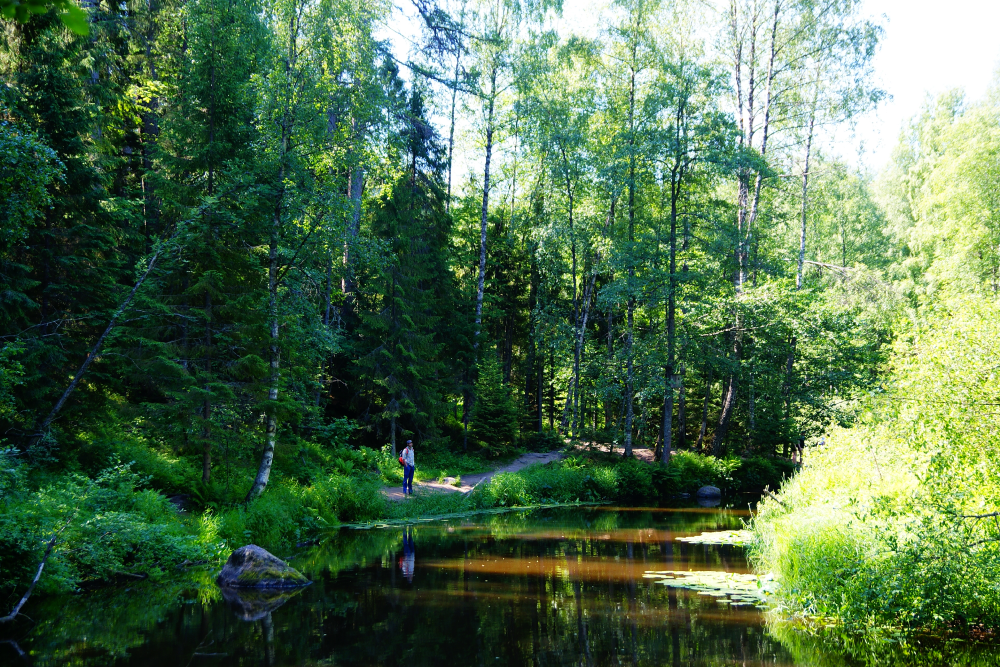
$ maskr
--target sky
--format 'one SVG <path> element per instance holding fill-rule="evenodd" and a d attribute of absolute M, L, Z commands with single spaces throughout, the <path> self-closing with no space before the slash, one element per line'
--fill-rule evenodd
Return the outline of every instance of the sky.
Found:
<path fill-rule="evenodd" d="M 982 98 L 993 80 L 1000 61 L 1000 1 L 991 0 L 866 0 L 864 12 L 880 21 L 885 31 L 880 48 L 874 60 L 876 82 L 891 96 L 857 125 L 856 137 L 842 136 L 836 147 L 845 159 L 855 161 L 861 144 L 866 152 L 860 157 L 863 165 L 878 171 L 889 159 L 903 125 L 919 111 L 928 94 L 935 95 L 956 88 L 964 88 L 967 100 L 974 101 Z"/>
<path fill-rule="evenodd" d="M 995 79 L 1000 60 L 1000 0 L 863 0 L 862 13 L 883 26 L 884 34 L 874 61 L 874 82 L 887 92 L 888 96 L 876 110 L 861 118 L 854 129 L 840 128 L 830 142 L 830 148 L 848 162 L 876 172 L 882 169 L 890 158 L 904 124 L 917 113 L 927 98 L 955 88 L 964 89 L 968 101 L 980 100 Z M 564 9 L 560 27 L 594 37 L 600 28 L 599 14 L 608 0 L 564 0 Z M 386 36 L 394 42 L 396 53 L 407 53 L 416 30 L 407 0 L 399 0 Z"/>

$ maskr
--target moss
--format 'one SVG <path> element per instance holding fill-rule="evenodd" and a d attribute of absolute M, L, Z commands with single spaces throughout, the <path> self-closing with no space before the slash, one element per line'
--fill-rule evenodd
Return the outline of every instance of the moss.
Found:
<path fill-rule="evenodd" d="M 252 566 L 239 574 L 236 579 L 242 586 L 271 587 L 300 586 L 310 583 L 306 577 L 291 567 L 281 568 L 268 563 L 259 566 Z"/>

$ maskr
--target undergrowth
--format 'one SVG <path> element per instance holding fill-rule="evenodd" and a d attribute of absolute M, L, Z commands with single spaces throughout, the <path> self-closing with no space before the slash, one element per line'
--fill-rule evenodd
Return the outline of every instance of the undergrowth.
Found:
<path fill-rule="evenodd" d="M 869 398 L 862 421 L 853 427 L 831 429 L 826 446 L 808 453 L 803 471 L 783 486 L 776 499 L 765 499 L 753 524 L 755 538 L 749 555 L 758 571 L 773 572 L 781 584 L 781 602 L 788 611 L 832 619 L 847 632 L 871 637 L 962 632 L 962 628 L 1000 628 L 1000 522 L 1000 493 L 996 473 L 1000 466 L 994 406 L 1000 404 L 1000 387 L 995 380 L 1000 353 L 1000 305 L 976 299 L 964 299 L 938 311 L 895 351 L 891 381 Z"/>
<path fill-rule="evenodd" d="M 717 459 L 686 452 L 678 453 L 668 468 L 595 452 L 576 453 L 558 462 L 497 475 L 469 493 L 421 493 L 402 502 L 389 501 L 382 491 L 385 484 L 399 484 L 399 464 L 387 448 L 380 451 L 297 440 L 276 455 L 275 472 L 264 495 L 245 504 L 246 486 L 231 484 L 222 474 L 209 485 L 202 485 L 189 459 L 175 457 L 116 433 L 99 433 L 78 449 L 80 471 L 48 475 L 25 464 L 14 450 L 0 454 L 0 590 L 13 590 L 29 583 L 48 541 L 66 522 L 38 592 L 70 591 L 88 586 L 142 577 L 156 580 L 190 563 L 218 562 L 235 548 L 252 542 L 275 552 L 313 541 L 327 529 L 346 523 L 390 521 L 494 509 L 568 503 L 609 501 L 653 505 L 712 483 L 729 492 L 750 490 L 791 473 L 790 463 L 764 460 Z M 484 470 L 490 463 L 472 456 L 424 456 L 424 478 Z M 97 468 L 97 450 L 113 452 L 112 464 Z M 224 472 L 224 461 L 215 468 Z"/>

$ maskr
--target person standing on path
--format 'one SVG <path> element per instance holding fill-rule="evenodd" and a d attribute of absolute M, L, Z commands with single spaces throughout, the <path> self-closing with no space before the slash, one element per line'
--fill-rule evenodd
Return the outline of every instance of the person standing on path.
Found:
<path fill-rule="evenodd" d="M 412 485 L 415 468 L 413 447 L 412 440 L 407 440 L 406 446 L 401 454 L 404 462 L 403 495 L 413 495 Z"/>

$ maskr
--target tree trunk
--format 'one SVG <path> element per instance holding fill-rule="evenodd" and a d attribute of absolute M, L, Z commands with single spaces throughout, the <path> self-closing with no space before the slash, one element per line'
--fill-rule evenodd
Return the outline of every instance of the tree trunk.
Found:
<path fill-rule="evenodd" d="M 708 412 L 710 400 L 712 383 L 712 368 L 707 366 L 706 370 L 705 383 L 706 381 L 701 422 L 699 432 L 695 447 L 698 452 L 702 451 L 705 436 L 707 430 Z"/>
<path fill-rule="evenodd" d="M 392 455 L 395 459 L 398 455 L 397 453 L 396 430 L 396 417 L 393 413 L 390 420 L 390 436 Z"/>
<path fill-rule="evenodd" d="M 205 346 L 205 370 L 206 378 L 203 388 L 205 395 L 203 403 L 203 411 L 202 440 L 203 450 L 202 483 L 208 485 L 211 480 L 211 452 L 212 448 L 211 437 L 211 415 L 212 405 L 209 391 L 210 387 L 208 383 L 211 377 L 212 314 L 212 302 L 210 289 L 206 289 L 205 298 L 205 313 L 206 323 Z"/>
<path fill-rule="evenodd" d="M 573 375 L 572 379 L 573 417 L 572 426 L 570 430 L 571 437 L 578 437 L 580 424 L 579 413 L 580 396 L 579 383 L 584 343 L 591 304 L 595 291 L 597 275 L 597 268 L 602 259 L 600 251 L 596 249 L 592 259 L 593 265 L 590 278 L 584 289 L 581 301 L 581 308 L 577 320 L 576 279 L 576 262 L 574 249 L 573 256 L 574 302 L 575 330 Z M 604 227 L 602 231 L 602 237 L 606 238 L 614 219 L 617 197 L 613 195 Z M 564 417 L 563 429 L 566 426 Z M 571 398 L 568 394 L 567 401 Z"/>
<path fill-rule="evenodd" d="M 681 450 L 686 448 L 686 399 L 684 385 L 684 381 L 685 371 L 682 365 L 678 374 L 678 398 L 677 437 L 677 444 L 676 449 Z"/>
<path fill-rule="evenodd" d="M 738 383 L 738 376 L 736 371 L 730 371 L 725 386 L 725 390 L 722 401 L 722 409 L 720 415 L 719 422 L 714 434 L 710 454 L 715 455 L 720 454 L 728 430 L 735 405 Z M 729 336 L 732 343 L 732 351 L 733 359 L 738 362 L 740 355 L 740 347 L 737 334 L 730 332 Z"/>
<path fill-rule="evenodd" d="M 635 272 L 634 246 L 635 198 L 635 181 L 636 169 L 634 117 L 635 107 L 635 86 L 636 72 L 632 69 L 630 83 L 629 112 L 630 151 L 629 168 L 628 235 L 629 249 L 627 317 L 626 328 L 626 403 L 624 449 L 624 457 L 632 457 L 632 432 L 634 417 L 634 321 L 635 300 L 632 294 Z"/>
<path fill-rule="evenodd" d="M 763 176 L 759 170 L 755 175 L 752 197 L 749 188 L 750 173 L 744 173 L 738 179 L 737 225 L 738 236 L 736 252 L 736 268 L 734 274 L 734 285 L 737 298 L 742 294 L 749 258 L 749 252 L 753 238 L 753 229 L 758 215 Z M 739 334 L 732 336 L 732 369 L 726 382 L 718 428 L 713 436 L 712 453 L 719 452 L 729 427 L 735 405 L 740 359 Z M 781 0 L 775 0 L 768 65 L 760 153 L 762 157 L 766 155 L 775 70 L 775 61 L 777 50 L 777 31 L 780 16 Z M 741 91 L 737 91 L 741 113 L 741 144 L 752 148 L 755 129 L 753 125 L 754 111 L 753 98 L 754 84 L 751 78 L 748 105 L 749 120 L 747 126 L 743 125 Z M 751 73 L 755 66 L 755 55 L 752 51 L 750 60 Z M 741 66 L 741 54 L 738 50 L 736 66 L 738 72 Z M 739 329 L 739 316 L 734 319 L 733 330 Z M 732 12 L 733 27 L 736 28 L 735 3 Z M 756 40 L 756 24 L 751 34 Z"/>
<path fill-rule="evenodd" d="M 274 412 L 279 390 L 279 361 L 280 356 L 277 298 L 278 246 L 281 220 L 281 197 L 279 196 L 275 209 L 269 249 L 268 287 L 269 339 L 270 385 L 268 393 L 269 403 L 266 419 L 265 446 L 256 476 L 244 502 L 251 501 L 263 492 L 268 482 L 272 466 L 276 442 L 277 418 Z M 284 181 L 284 165 L 280 170 L 280 182 Z M 282 143 L 284 148 L 284 136 Z"/>
<path fill-rule="evenodd" d="M 453 164 L 454 139 L 456 120 L 456 110 L 458 86 L 458 78 L 460 73 L 461 53 L 460 48 L 456 50 L 456 60 L 455 65 L 450 114 L 450 121 L 448 145 L 448 174 L 447 187 L 446 212 L 450 213 L 452 186 Z"/>
<path fill-rule="evenodd" d="M 790 424 L 791 420 L 790 410 L 791 394 L 791 388 L 793 376 L 794 358 L 795 349 L 797 340 L 795 336 L 790 336 L 789 349 L 786 360 L 785 379 L 783 389 L 784 407 L 786 424 Z M 783 444 L 783 455 L 788 457 L 788 443 Z"/>
<path fill-rule="evenodd" d="M 818 69 L 809 120 L 804 166 L 802 176 L 801 226 L 797 273 L 796 289 L 801 290 L 803 286 L 803 270 L 805 259 L 807 227 L 807 195 L 812 139 L 813 141 L 815 117 L 817 109 L 819 82 Z"/>
<path fill-rule="evenodd" d="M 20 614 L 20 611 L 29 599 L 41 576 L 48 559 L 51 554 L 59 536 L 70 524 L 75 518 L 79 510 L 77 509 L 63 525 L 53 534 L 48 543 L 35 575 L 26 592 L 8 615 L 0 618 L 0 624 L 11 622 Z"/>
<path fill-rule="evenodd" d="M 350 253 L 351 247 L 355 241 L 359 232 L 362 197 L 364 182 L 364 171 L 360 165 L 356 165 L 351 169 L 348 187 L 348 196 L 351 202 L 351 216 L 346 229 L 347 233 L 343 245 L 343 260 L 344 271 L 341 283 L 342 292 L 347 298 L 347 303 L 353 303 L 354 284 Z"/>
<path fill-rule="evenodd" d="M 481 332 L 487 252 L 487 230 L 489 203 L 490 181 L 490 172 L 493 146 L 494 124 L 494 116 L 496 93 L 497 67 L 495 64 L 491 70 L 490 87 L 490 94 L 488 98 L 487 105 L 486 139 L 483 190 L 480 225 L 480 248 L 474 325 L 474 367 L 477 362 L 478 351 Z M 467 439 L 468 424 L 472 408 L 475 402 L 475 392 L 470 389 L 467 393 L 469 399 L 463 417 L 463 440 Z"/>
<path fill-rule="evenodd" d="M 661 463 L 669 464 L 673 445 L 673 415 L 675 380 L 674 376 L 676 359 L 676 266 L 678 206 L 684 169 L 679 157 L 671 171 L 671 197 L 668 270 L 668 289 L 666 315 L 667 343 L 667 361 L 664 369 L 665 379 L 665 388 L 663 412 Z M 680 144 L 680 130 L 683 107 L 679 107 L 676 125 L 676 141 Z"/>
<path fill-rule="evenodd" d="M 245 499 L 247 503 L 260 495 L 266 487 L 271 472 L 276 444 L 277 418 L 275 411 L 278 398 L 280 376 L 279 369 L 280 353 L 278 299 L 279 244 L 281 231 L 287 156 L 289 151 L 290 115 L 291 94 L 286 90 L 285 107 L 281 125 L 279 160 L 280 164 L 277 181 L 279 190 L 274 206 L 268 256 L 268 309 L 270 384 L 268 392 L 269 403 L 266 416 L 265 444 L 257 474 Z M 296 27 L 294 17 L 290 22 L 290 40 L 288 53 L 285 59 L 285 82 L 288 87 L 296 54 Z M 357 194 L 360 205 L 360 186 Z M 345 263 L 348 258 L 345 244 Z"/>

